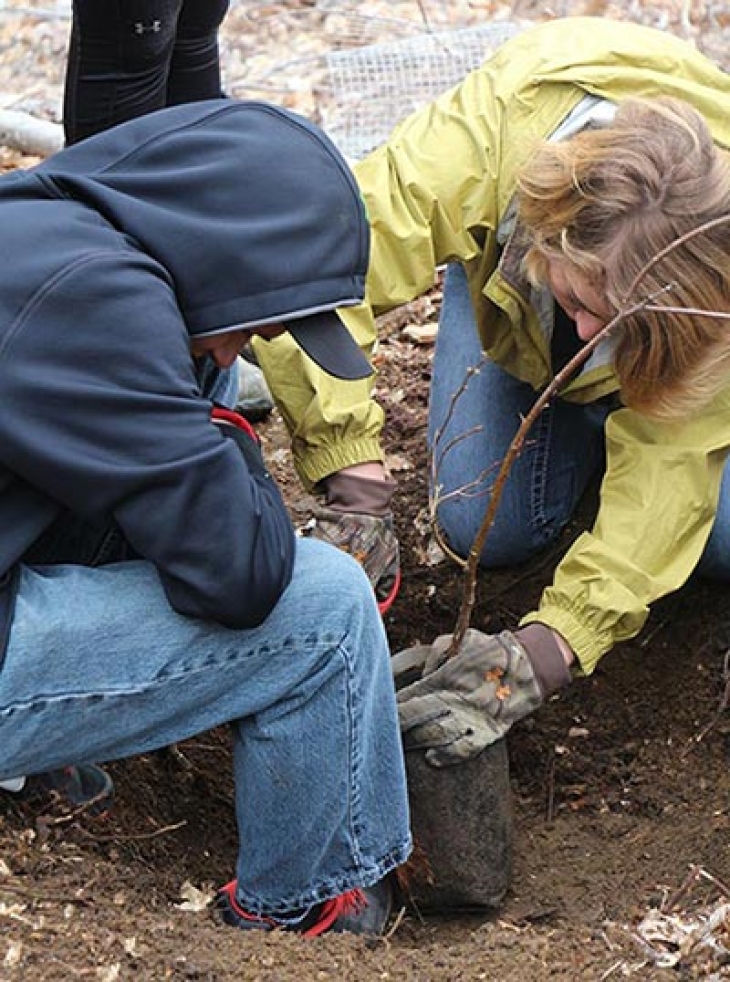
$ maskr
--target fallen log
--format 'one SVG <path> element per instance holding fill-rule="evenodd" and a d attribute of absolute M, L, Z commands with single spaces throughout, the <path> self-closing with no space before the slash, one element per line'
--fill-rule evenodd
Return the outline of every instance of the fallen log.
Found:
<path fill-rule="evenodd" d="M 24 112 L 9 110 L 0 110 L 0 144 L 25 154 L 46 157 L 61 149 L 64 143 L 63 129 L 60 124 L 38 118 Z"/>

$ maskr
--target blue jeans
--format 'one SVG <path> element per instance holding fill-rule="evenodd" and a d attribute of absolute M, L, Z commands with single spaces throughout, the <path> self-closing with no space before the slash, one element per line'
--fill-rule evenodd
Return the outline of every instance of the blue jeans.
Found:
<path fill-rule="evenodd" d="M 239 382 L 239 376 L 237 364 L 228 369 L 219 369 L 210 357 L 202 358 L 197 367 L 198 380 L 202 394 L 213 402 L 232 409 L 236 406 L 238 398 Z"/>
<path fill-rule="evenodd" d="M 232 723 L 239 850 L 237 870 L 240 901 L 252 911 L 274 913 L 307 906 L 357 886 L 372 885 L 407 858 L 410 848 L 405 776 L 386 636 L 367 577 L 353 559 L 329 545 L 309 539 L 299 541 L 293 581 L 266 622 L 255 630 L 232 630 L 173 612 L 152 566 L 144 561 L 117 562 L 95 568 L 79 565 L 23 566 L 5 663 L 0 674 L 0 780 L 77 763 L 109 760 L 151 751 L 228 722 Z"/>
<path fill-rule="evenodd" d="M 466 557 L 484 516 L 498 468 L 523 418 L 538 396 L 530 386 L 512 377 L 483 355 L 463 267 L 452 264 L 447 272 L 434 360 L 428 426 L 429 452 L 437 463 L 435 480 L 442 503 L 438 509 L 438 522 L 454 552 Z M 555 540 L 570 519 L 590 480 L 604 472 L 604 426 L 611 408 L 604 402 L 581 406 L 556 399 L 544 409 L 529 432 L 525 446 L 514 463 L 481 556 L 482 565 L 490 567 L 522 563 Z M 703 573 L 722 579 L 730 578 L 730 470 L 726 467 L 715 525 L 698 569 Z M 481 368 L 470 378 L 462 394 L 454 399 L 470 368 Z"/>

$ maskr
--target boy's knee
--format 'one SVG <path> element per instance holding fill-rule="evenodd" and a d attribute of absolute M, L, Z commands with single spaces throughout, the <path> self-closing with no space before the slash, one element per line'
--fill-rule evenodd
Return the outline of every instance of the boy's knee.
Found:
<path fill-rule="evenodd" d="M 333 587 L 340 593 L 357 601 L 361 598 L 374 602 L 373 590 L 361 564 L 349 554 L 333 545 L 313 538 L 304 538 L 299 541 L 299 555 L 302 565 L 300 575 L 305 577 L 312 591 L 322 591 L 331 592 Z"/>

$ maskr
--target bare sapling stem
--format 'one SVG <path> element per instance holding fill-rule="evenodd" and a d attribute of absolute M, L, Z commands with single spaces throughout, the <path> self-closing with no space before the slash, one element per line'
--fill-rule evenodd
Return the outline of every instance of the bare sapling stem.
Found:
<path fill-rule="evenodd" d="M 523 419 L 500 464 L 491 492 L 488 506 L 472 543 L 464 565 L 464 579 L 462 597 L 447 657 L 457 654 L 470 623 L 475 603 L 479 559 L 488 533 L 492 526 L 507 479 L 515 460 L 521 451 L 529 432 L 540 413 L 597 346 L 623 318 L 644 305 L 640 304 L 615 317 L 575 354 L 553 378 L 536 400 Z"/>

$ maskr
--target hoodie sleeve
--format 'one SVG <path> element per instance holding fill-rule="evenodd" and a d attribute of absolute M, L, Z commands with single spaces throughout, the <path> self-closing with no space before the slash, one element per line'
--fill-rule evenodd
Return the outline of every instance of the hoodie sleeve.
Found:
<path fill-rule="evenodd" d="M 485 249 L 494 251 L 492 231 L 496 227 L 502 108 L 492 97 L 490 75 L 486 72 L 474 73 L 459 86 L 408 118 L 395 129 L 388 142 L 353 167 L 365 203 L 371 228 L 371 245 L 366 304 L 340 312 L 343 319 L 364 350 L 372 350 L 376 342 L 375 317 L 423 294 L 435 284 L 437 266 L 452 260 L 471 261 Z M 291 339 L 284 335 L 269 344 L 253 343 L 273 395 L 292 434 L 292 447 L 297 470 L 308 487 L 329 474 L 359 461 L 383 459 L 380 437 L 384 417 L 380 406 L 370 398 L 371 380 L 355 384 L 330 380 L 298 354 Z"/>
<path fill-rule="evenodd" d="M 226 439 L 210 418 L 211 405 L 198 391 L 188 334 L 170 284 L 152 259 L 129 250 L 98 255 L 77 263 L 39 291 L 21 313 L 0 351 L 0 381 L 6 402 L 0 424 L 2 455 L 11 470 L 74 512 L 91 521 L 116 522 L 136 552 L 156 566 L 171 606 L 179 612 L 238 628 L 253 627 L 265 620 L 291 579 L 295 545 L 293 528 L 276 483 L 265 469 L 253 474 L 234 441 Z"/>

